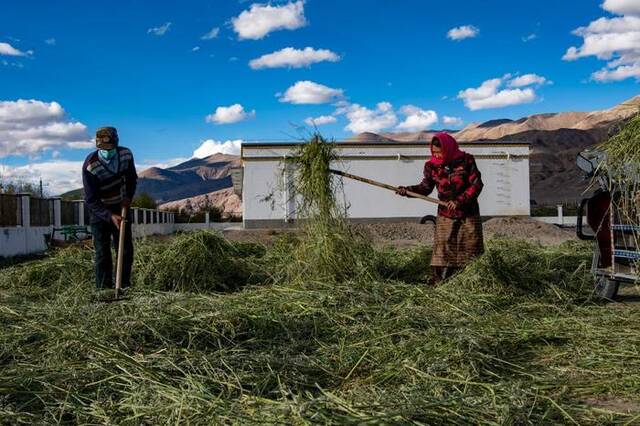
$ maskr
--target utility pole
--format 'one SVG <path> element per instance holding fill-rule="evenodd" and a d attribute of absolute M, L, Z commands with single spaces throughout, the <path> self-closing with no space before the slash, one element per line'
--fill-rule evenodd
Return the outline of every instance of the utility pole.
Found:
<path fill-rule="evenodd" d="M 39 188 L 40 198 L 43 198 L 43 188 L 42 179 L 40 176 L 39 183 Z"/>

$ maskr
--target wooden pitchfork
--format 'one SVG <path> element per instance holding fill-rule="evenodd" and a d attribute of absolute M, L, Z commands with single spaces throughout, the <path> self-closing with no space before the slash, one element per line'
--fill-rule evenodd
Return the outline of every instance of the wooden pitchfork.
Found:
<path fill-rule="evenodd" d="M 128 209 L 127 207 L 123 207 L 121 212 L 122 218 L 119 229 L 119 236 L 117 256 L 116 271 L 115 296 L 116 300 L 119 298 L 122 285 L 122 280 L 124 257 L 125 236 L 127 219 Z"/>
<path fill-rule="evenodd" d="M 333 169 L 328 169 L 331 173 L 365 183 L 382 188 L 394 191 L 397 191 L 398 187 L 376 181 L 358 176 L 350 174 L 346 172 Z M 417 198 L 446 207 L 447 207 L 447 203 L 443 201 L 407 190 L 407 195 L 413 198 Z"/>

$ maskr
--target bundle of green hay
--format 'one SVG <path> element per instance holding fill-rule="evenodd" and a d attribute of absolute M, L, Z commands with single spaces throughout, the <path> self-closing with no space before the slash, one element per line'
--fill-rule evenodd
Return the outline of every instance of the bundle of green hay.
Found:
<path fill-rule="evenodd" d="M 262 254 L 260 249 L 248 243 L 238 244 L 231 243 L 218 233 L 206 231 L 199 231 L 190 233 L 181 234 L 172 239 L 169 244 L 156 246 L 152 252 L 140 263 L 136 265 L 137 282 L 143 287 L 160 290 L 198 292 L 213 291 L 230 291 L 246 285 L 258 271 L 254 266 L 249 257 Z"/>
<path fill-rule="evenodd" d="M 375 271 L 375 253 L 369 241 L 350 227 L 347 220 L 346 202 L 338 200 L 336 196 L 342 192 L 340 182 L 329 170 L 332 162 L 338 161 L 334 143 L 326 140 L 319 134 L 315 134 L 308 142 L 301 144 L 291 161 L 295 167 L 295 176 L 294 191 L 300 200 L 296 211 L 304 223 L 304 236 L 294 242 L 295 248 L 286 248 L 292 253 L 283 253 L 282 262 L 276 269 L 276 280 L 288 280 L 299 279 L 305 281 L 338 281 L 362 275 L 371 276 Z"/>
<path fill-rule="evenodd" d="M 606 153 L 606 166 L 613 173 L 625 174 L 627 167 L 631 166 L 636 168 L 640 166 L 640 112 L 623 123 L 615 133 L 602 147 Z"/>
<path fill-rule="evenodd" d="M 618 195 L 614 199 L 618 216 L 616 222 L 633 225 L 640 227 L 640 112 L 630 119 L 623 123 L 618 130 L 602 147 L 606 154 L 604 167 Z M 633 236 L 635 247 L 640 247 L 640 232 L 636 232 Z"/>
<path fill-rule="evenodd" d="M 11 292 L 13 296 L 28 297 L 43 297 L 53 292 L 58 293 L 86 293 L 92 288 L 94 269 L 91 250 L 80 248 L 69 248 L 55 251 L 43 259 L 14 265 L 0 270 L 0 289 L 6 292 Z"/>
<path fill-rule="evenodd" d="M 445 289 L 466 298 L 468 294 L 481 294 L 490 295 L 492 305 L 508 304 L 513 303 L 514 298 L 522 298 L 528 300 L 543 300 L 549 303 L 563 304 L 583 301 L 590 298 L 592 289 L 592 278 L 589 273 L 591 265 L 592 246 L 581 242 L 568 242 L 558 246 L 550 246 L 546 247 L 525 242 L 506 240 L 492 240 L 487 243 L 485 253 L 467 266 L 463 272 L 455 276 L 446 283 Z"/>

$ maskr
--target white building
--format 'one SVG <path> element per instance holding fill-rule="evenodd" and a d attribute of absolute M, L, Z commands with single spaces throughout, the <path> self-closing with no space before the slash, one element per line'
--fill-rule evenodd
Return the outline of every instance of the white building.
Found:
<path fill-rule="evenodd" d="M 242 147 L 243 174 L 242 179 L 243 219 L 245 228 L 280 227 L 293 223 L 296 218 L 296 202 L 291 183 L 293 176 L 292 164 L 285 166 L 284 158 L 291 157 L 297 143 L 274 143 L 266 144 L 244 143 Z M 505 142 L 476 142 L 460 144 L 461 149 L 474 155 L 485 186 L 479 200 L 482 216 L 513 216 L 530 214 L 529 161 L 529 144 Z M 387 143 L 379 142 L 373 143 L 340 142 L 336 143 L 339 160 L 331 167 L 353 174 L 396 186 L 417 184 L 421 181 L 424 163 L 429 157 L 429 145 L 423 142 L 405 143 L 393 142 Z M 348 215 L 353 221 L 416 221 L 427 215 L 436 215 L 437 206 L 422 200 L 401 197 L 387 190 L 349 179 L 344 178 L 344 195 L 349 206 Z"/>

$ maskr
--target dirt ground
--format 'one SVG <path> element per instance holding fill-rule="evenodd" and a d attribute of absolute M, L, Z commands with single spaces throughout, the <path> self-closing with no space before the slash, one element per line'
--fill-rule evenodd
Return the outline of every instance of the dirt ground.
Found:
<path fill-rule="evenodd" d="M 491 218 L 483 224 L 485 239 L 504 238 L 521 239 L 546 245 L 552 245 L 576 239 L 574 229 L 563 229 L 556 226 L 539 222 L 529 218 L 517 217 Z M 410 247 L 415 245 L 432 243 L 435 226 L 430 223 L 422 225 L 418 223 L 402 222 L 404 223 L 380 223 L 355 225 L 356 229 L 370 236 L 376 245 L 391 245 L 397 247 Z M 256 242 L 268 244 L 281 234 L 296 231 L 265 229 L 258 229 L 254 230 L 230 230 L 224 231 L 224 235 L 231 240 Z"/>

